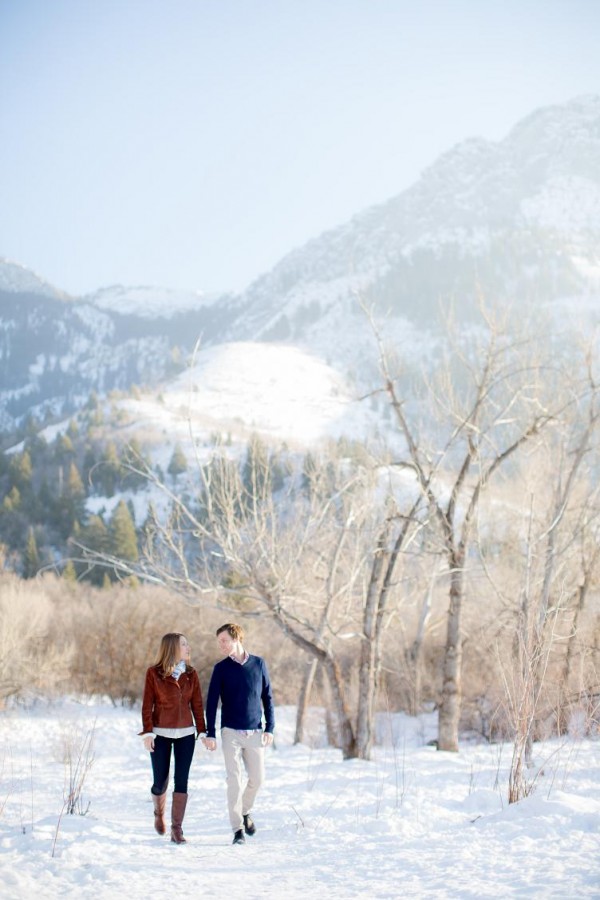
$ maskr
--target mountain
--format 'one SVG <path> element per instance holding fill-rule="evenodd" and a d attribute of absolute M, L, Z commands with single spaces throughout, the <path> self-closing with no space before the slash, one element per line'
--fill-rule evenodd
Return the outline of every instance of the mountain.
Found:
<path fill-rule="evenodd" d="M 233 313 L 235 299 L 223 296 L 216 305 L 213 298 L 156 288 L 109 288 L 85 298 L 70 298 L 22 266 L 3 260 L 0 264 L 0 430 L 11 431 L 29 414 L 39 420 L 69 414 L 84 404 L 92 391 L 103 394 L 115 389 L 129 390 L 133 384 L 155 385 L 181 369 L 187 354 L 197 339 L 210 340 L 220 337 Z"/>
<path fill-rule="evenodd" d="M 435 328 L 440 302 L 452 299 L 464 316 L 478 291 L 494 302 L 545 306 L 566 297 L 592 309 L 600 305 L 600 97 L 592 96 L 537 111 L 521 122 L 499 144 L 473 138 L 458 145 L 425 170 L 416 185 L 387 202 L 369 209 L 288 255 L 270 272 L 250 286 L 243 297 L 244 313 L 235 324 L 235 336 L 253 340 L 289 339 L 317 350 L 339 345 L 340 328 L 358 314 L 357 296 L 389 319 L 385 328 L 398 329 L 407 320 L 421 329 Z"/>
<path fill-rule="evenodd" d="M 223 296 L 215 294 L 205 294 L 199 291 L 185 291 L 145 286 L 127 287 L 117 285 L 101 289 L 92 294 L 84 296 L 83 300 L 91 305 L 103 310 L 117 313 L 121 316 L 125 315 L 138 316 L 143 319 L 172 319 L 189 312 L 194 313 L 203 308 L 207 309 Z"/>
<path fill-rule="evenodd" d="M 35 273 L 24 266 L 6 259 L 0 258 L 0 293 L 17 294 L 23 293 L 49 297 L 53 299 L 68 299 L 68 295 L 60 292 L 55 288 Z"/>
<path fill-rule="evenodd" d="M 439 158 L 411 188 L 296 249 L 239 295 L 209 295 L 148 287 L 111 287 L 81 298 L 71 298 L 17 264 L 0 261 L 0 429 L 15 428 L 27 413 L 63 415 L 82 404 L 92 389 L 102 394 L 114 388 L 128 389 L 133 383 L 155 386 L 178 374 L 199 337 L 204 348 L 222 344 L 257 342 L 293 345 L 329 365 L 347 380 L 361 380 L 375 357 L 373 337 L 360 304 L 373 309 L 408 367 L 425 364 L 443 338 L 439 305 L 452 300 L 458 318 L 467 321 L 476 295 L 521 311 L 534 309 L 556 318 L 560 329 L 578 317 L 591 324 L 600 319 L 600 97 L 591 96 L 536 111 L 515 126 L 500 143 L 469 138 Z M 264 396 L 246 397 L 245 413 L 252 420 L 251 403 L 262 403 Z"/>

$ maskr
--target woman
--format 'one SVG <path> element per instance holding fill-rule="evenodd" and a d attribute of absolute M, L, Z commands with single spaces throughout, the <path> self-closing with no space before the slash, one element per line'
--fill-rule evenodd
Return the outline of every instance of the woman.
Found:
<path fill-rule="evenodd" d="M 187 790 L 189 771 L 195 748 L 196 733 L 205 737 L 205 723 L 202 697 L 198 674 L 189 664 L 190 646 L 184 635 L 177 633 L 168 633 L 162 637 L 157 663 L 147 670 L 142 705 L 143 739 L 144 747 L 150 752 L 153 772 L 153 784 L 151 790 L 153 800 L 155 829 L 161 836 L 166 832 L 165 817 L 166 796 L 172 750 L 174 758 L 174 787 L 171 815 L 171 840 L 178 844 L 186 842 L 181 829 L 187 803 Z"/>

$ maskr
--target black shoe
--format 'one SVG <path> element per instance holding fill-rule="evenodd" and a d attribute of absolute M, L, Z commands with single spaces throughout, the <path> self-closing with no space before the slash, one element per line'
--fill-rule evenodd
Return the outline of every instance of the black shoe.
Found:
<path fill-rule="evenodd" d="M 245 839 L 244 834 L 242 829 L 238 830 L 234 833 L 233 841 L 233 844 L 241 844 L 245 843 Z"/>
<path fill-rule="evenodd" d="M 256 832 L 256 827 L 254 823 L 249 814 L 245 814 L 243 817 L 244 823 L 244 830 L 247 835 L 254 835 Z"/>

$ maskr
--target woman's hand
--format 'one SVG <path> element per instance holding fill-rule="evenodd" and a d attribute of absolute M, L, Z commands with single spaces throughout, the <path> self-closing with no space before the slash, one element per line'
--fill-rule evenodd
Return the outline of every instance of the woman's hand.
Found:
<path fill-rule="evenodd" d="M 216 738 L 207 738 L 209 737 L 201 739 L 204 746 L 207 750 L 211 751 L 215 751 L 217 746 Z"/>
<path fill-rule="evenodd" d="M 145 749 L 151 753 L 154 751 L 154 742 L 155 740 L 154 735 L 147 735 L 143 738 L 143 742 Z"/>

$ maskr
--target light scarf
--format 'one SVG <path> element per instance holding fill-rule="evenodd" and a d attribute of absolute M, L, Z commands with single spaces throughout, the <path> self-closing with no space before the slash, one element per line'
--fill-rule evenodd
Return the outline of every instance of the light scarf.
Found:
<path fill-rule="evenodd" d="M 172 675 L 176 681 L 180 676 L 186 669 L 186 664 L 185 660 L 180 660 L 174 668 L 172 674 Z"/>

